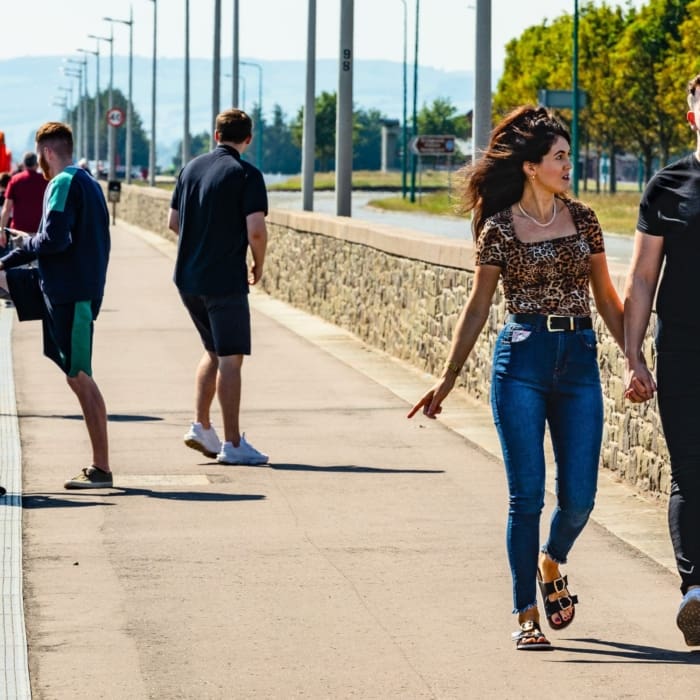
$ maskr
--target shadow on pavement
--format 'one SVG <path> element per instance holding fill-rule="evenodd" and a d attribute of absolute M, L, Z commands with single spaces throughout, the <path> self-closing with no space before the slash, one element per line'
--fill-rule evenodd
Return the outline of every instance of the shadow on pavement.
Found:
<path fill-rule="evenodd" d="M 111 489 L 104 489 L 100 495 L 109 498 L 125 496 L 145 496 L 151 498 L 188 502 L 229 502 L 263 500 L 266 496 L 258 494 L 234 494 L 185 491 L 158 491 L 150 489 L 115 487 Z M 93 495 L 93 492 L 72 491 L 69 499 L 63 494 L 47 494 L 25 495 L 22 499 L 22 506 L 27 509 L 38 508 L 81 507 L 101 505 L 115 505 L 115 503 L 107 501 L 88 501 L 83 499 L 84 496 Z"/>
<path fill-rule="evenodd" d="M 288 464 L 281 463 L 268 465 L 270 469 L 293 471 L 325 472 L 336 473 L 367 473 L 390 474 L 442 474 L 445 470 L 415 469 L 397 469 L 369 467 L 352 465 L 339 466 L 329 466 L 323 467 L 304 464 Z"/>
<path fill-rule="evenodd" d="M 0 417 L 15 417 L 23 419 L 30 418 L 60 419 L 65 420 L 78 420 L 82 421 L 84 419 L 82 414 L 31 414 L 27 413 L 15 414 L 0 413 Z M 164 420 L 161 416 L 119 414 L 108 414 L 108 422 L 136 422 L 159 421 Z"/>
<path fill-rule="evenodd" d="M 594 638 L 571 638 L 569 641 L 598 645 L 608 648 L 572 648 L 554 644 L 556 650 L 577 654 L 589 654 L 598 657 L 603 656 L 609 659 L 594 658 L 590 659 L 573 659 L 557 661 L 561 663 L 660 663 L 684 665 L 700 665 L 700 650 L 681 651 L 649 646 L 601 640 Z"/>

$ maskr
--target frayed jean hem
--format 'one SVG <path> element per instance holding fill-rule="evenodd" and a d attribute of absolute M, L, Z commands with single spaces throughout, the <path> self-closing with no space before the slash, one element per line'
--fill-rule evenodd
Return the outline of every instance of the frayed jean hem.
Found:
<path fill-rule="evenodd" d="M 520 614 L 537 607 L 537 603 L 536 601 L 520 609 L 514 608 L 512 612 L 514 614 Z"/>
<path fill-rule="evenodd" d="M 558 565 L 563 565 L 567 563 L 566 557 L 560 559 L 554 556 L 547 550 L 545 545 L 540 551 L 545 554 L 548 558 Z"/>

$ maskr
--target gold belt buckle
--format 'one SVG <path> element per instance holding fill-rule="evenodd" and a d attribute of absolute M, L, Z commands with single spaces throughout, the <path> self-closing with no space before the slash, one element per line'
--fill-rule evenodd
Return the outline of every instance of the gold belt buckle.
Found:
<path fill-rule="evenodd" d="M 571 331 L 575 330 L 574 317 L 570 316 L 568 317 L 564 316 L 552 315 L 547 315 L 546 328 L 548 332 L 562 332 L 567 329 L 561 328 L 552 328 L 551 323 L 552 319 L 559 318 L 568 318 L 569 322 L 569 330 Z"/>

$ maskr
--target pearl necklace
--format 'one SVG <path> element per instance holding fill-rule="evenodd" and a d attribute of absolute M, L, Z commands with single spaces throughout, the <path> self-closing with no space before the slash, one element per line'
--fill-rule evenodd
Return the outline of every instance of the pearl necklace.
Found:
<path fill-rule="evenodd" d="M 516 203 L 522 215 L 531 221 L 539 227 L 544 228 L 549 227 L 554 221 L 556 217 L 557 212 L 556 199 L 553 204 L 553 210 L 552 215 L 550 219 L 547 223 L 543 223 L 539 222 L 536 218 L 530 215 L 525 211 L 520 202 Z"/>

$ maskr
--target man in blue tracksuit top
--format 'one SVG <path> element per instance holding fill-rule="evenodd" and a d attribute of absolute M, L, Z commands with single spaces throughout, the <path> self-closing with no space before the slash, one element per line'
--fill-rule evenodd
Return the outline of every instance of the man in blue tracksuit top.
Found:
<path fill-rule="evenodd" d="M 58 365 L 65 374 L 70 387 L 78 397 L 92 446 L 92 464 L 63 485 L 67 488 L 103 488 L 113 486 L 108 453 L 106 405 L 100 391 L 92 376 L 91 360 L 94 322 L 99 312 L 103 296 L 110 249 L 109 214 L 102 190 L 96 180 L 80 168 L 73 166 L 73 139 L 70 127 L 60 122 L 47 122 L 36 133 L 36 150 L 44 176 L 50 181 L 45 192 L 42 221 L 38 233 L 7 230 L 14 243 L 14 250 L 0 259 L 0 294 L 4 291 L 14 303 L 20 321 L 42 319 L 44 354 Z M 33 260 L 37 261 L 36 267 L 23 267 Z"/>

